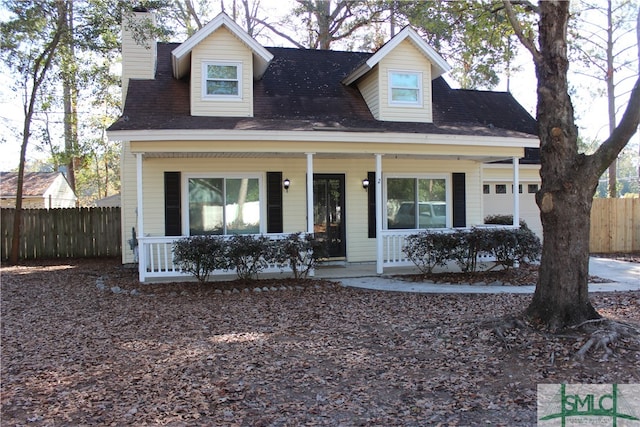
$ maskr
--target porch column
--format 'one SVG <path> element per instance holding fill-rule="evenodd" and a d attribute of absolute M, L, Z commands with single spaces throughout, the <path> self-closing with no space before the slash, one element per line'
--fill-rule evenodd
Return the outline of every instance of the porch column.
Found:
<path fill-rule="evenodd" d="M 306 177 L 307 195 L 307 233 L 314 233 L 313 199 L 314 201 L 313 186 L 313 155 L 316 153 L 305 153 L 307 157 L 307 173 Z"/>
<path fill-rule="evenodd" d="M 378 275 L 383 273 L 383 238 L 382 234 L 383 222 L 382 213 L 383 213 L 382 188 L 382 154 L 375 154 L 376 161 L 375 180 L 375 196 L 376 202 L 375 204 L 377 211 L 375 216 L 376 220 L 376 252 L 377 256 L 376 263 L 376 271 Z"/>
<path fill-rule="evenodd" d="M 519 160 L 516 156 L 512 158 L 513 170 L 513 226 L 519 228 L 519 166 Z"/>
<path fill-rule="evenodd" d="M 139 282 L 145 282 L 146 268 L 146 261 L 145 246 L 143 240 L 144 235 L 143 226 L 144 222 L 143 215 L 143 184 L 142 179 L 143 175 L 142 171 L 143 157 L 143 153 L 136 153 L 136 178 L 137 200 L 137 206 L 136 210 L 137 218 L 138 253 Z"/>

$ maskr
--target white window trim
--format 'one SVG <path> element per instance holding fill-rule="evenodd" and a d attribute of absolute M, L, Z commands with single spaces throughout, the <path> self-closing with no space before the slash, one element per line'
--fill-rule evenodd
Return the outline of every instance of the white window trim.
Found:
<path fill-rule="evenodd" d="M 238 172 L 236 173 L 194 173 L 182 174 L 181 191 L 182 231 L 182 236 L 190 236 L 189 227 L 190 222 L 189 211 L 189 179 L 196 178 L 207 178 L 234 179 L 246 178 L 251 179 L 258 179 L 260 211 L 260 219 L 259 232 L 264 235 L 266 228 L 266 216 L 267 212 L 266 201 L 266 190 L 263 188 L 266 182 L 265 175 L 253 172 L 242 173 Z M 227 234 L 222 235 L 227 237 Z"/>
<path fill-rule="evenodd" d="M 422 108 L 424 95 L 423 94 L 423 73 L 419 71 L 401 70 L 395 69 L 389 69 L 387 75 L 388 73 L 388 82 L 387 86 L 388 94 L 388 103 L 390 106 Z M 410 101 L 401 101 L 393 100 L 392 95 L 392 73 L 412 74 L 418 76 L 418 98 L 416 102 Z M 413 87 L 408 89 L 414 89 Z"/>
<path fill-rule="evenodd" d="M 242 62 L 214 61 L 203 61 L 201 71 L 202 82 L 201 87 L 202 99 L 209 101 L 241 101 L 242 97 L 243 75 Z M 223 95 L 207 94 L 207 73 L 209 65 L 224 66 L 235 66 L 237 69 L 238 95 Z M 228 80 L 232 82 L 236 80 Z"/>
<path fill-rule="evenodd" d="M 451 195 L 452 190 L 451 185 L 451 174 L 383 174 L 382 178 L 383 186 L 383 230 L 388 230 L 388 220 L 389 222 L 387 206 L 388 199 L 387 188 L 387 180 L 390 178 L 433 179 L 445 179 L 445 201 L 447 209 L 446 218 L 446 223 L 445 228 L 452 228 L 452 217 L 453 213 Z"/>

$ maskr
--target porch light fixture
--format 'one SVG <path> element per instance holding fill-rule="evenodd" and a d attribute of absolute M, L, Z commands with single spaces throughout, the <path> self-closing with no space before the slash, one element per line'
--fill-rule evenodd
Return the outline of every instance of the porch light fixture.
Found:
<path fill-rule="evenodd" d="M 287 178 L 285 178 L 283 182 L 283 187 L 287 193 L 291 183 L 289 179 Z"/>
<path fill-rule="evenodd" d="M 366 178 L 362 180 L 362 186 L 365 191 L 368 191 L 368 188 L 370 183 L 368 178 Z"/>

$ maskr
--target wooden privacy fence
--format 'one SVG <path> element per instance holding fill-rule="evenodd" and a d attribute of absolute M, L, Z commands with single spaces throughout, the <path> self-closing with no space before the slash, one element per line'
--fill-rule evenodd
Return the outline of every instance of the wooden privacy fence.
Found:
<path fill-rule="evenodd" d="M 640 251 L 640 198 L 627 198 L 605 199 L 595 198 L 593 202 L 591 213 L 590 253 L 609 253 L 620 252 L 627 253 Z"/>
<path fill-rule="evenodd" d="M 57 258 L 90 257 L 121 256 L 121 238 L 120 207 L 93 207 L 91 208 L 43 209 L 30 209 L 22 210 L 22 234 L 20 244 L 20 259 Z M 1 257 L 4 261 L 9 258 L 11 247 L 15 209 L 0 209 Z"/>

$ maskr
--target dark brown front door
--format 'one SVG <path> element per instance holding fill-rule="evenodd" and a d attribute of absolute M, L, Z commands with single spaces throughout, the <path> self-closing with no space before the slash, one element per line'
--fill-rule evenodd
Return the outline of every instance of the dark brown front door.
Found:
<path fill-rule="evenodd" d="M 314 174 L 313 182 L 314 206 L 314 231 L 318 239 L 324 243 L 329 258 L 342 258 L 346 257 L 346 236 L 344 222 L 345 215 L 344 202 L 345 198 L 344 196 L 345 178 L 344 174 Z"/>

